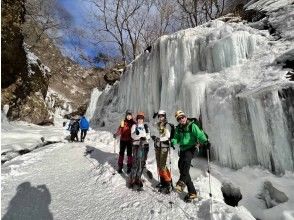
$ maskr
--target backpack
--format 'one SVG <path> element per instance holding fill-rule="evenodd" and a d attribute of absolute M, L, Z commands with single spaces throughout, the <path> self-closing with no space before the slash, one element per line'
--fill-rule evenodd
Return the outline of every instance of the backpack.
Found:
<path fill-rule="evenodd" d="M 170 136 L 169 140 L 170 140 L 174 137 L 175 133 L 175 128 L 174 124 L 167 122 L 166 121 L 165 128 L 167 124 L 169 125 L 171 129 L 170 132 Z M 159 126 L 159 123 L 161 122 L 159 122 L 155 125 Z"/>
<path fill-rule="evenodd" d="M 197 125 L 201 131 L 205 134 L 205 135 L 208 140 L 208 136 L 207 133 L 203 130 L 202 125 L 202 123 L 196 118 L 188 118 L 186 119 L 193 123 Z M 192 132 L 192 126 L 189 126 L 189 131 L 187 132 Z"/>
<path fill-rule="evenodd" d="M 144 123 L 144 128 L 146 133 L 149 133 L 149 129 L 148 125 Z"/>
<path fill-rule="evenodd" d="M 70 131 L 74 133 L 77 133 L 78 132 L 80 127 L 78 122 L 76 120 L 71 126 L 71 127 Z"/>
<path fill-rule="evenodd" d="M 168 122 L 168 124 L 169 124 L 171 128 L 170 135 L 170 140 L 174 137 L 175 133 L 175 128 L 174 124 Z"/>

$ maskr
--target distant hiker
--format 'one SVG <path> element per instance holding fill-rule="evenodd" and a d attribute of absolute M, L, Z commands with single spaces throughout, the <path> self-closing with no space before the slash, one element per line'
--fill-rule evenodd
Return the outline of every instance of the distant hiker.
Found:
<path fill-rule="evenodd" d="M 124 157 L 124 153 L 127 148 L 127 171 L 128 175 L 131 171 L 132 165 L 132 144 L 131 131 L 131 127 L 136 123 L 133 119 L 132 112 L 128 109 L 125 114 L 125 119 L 121 121 L 120 125 L 117 130 L 115 134 L 113 136 L 115 139 L 119 134 L 120 136 L 120 148 L 118 162 L 118 173 L 122 173 Z"/>
<path fill-rule="evenodd" d="M 80 128 L 79 121 L 79 119 L 74 119 L 72 123 L 69 128 L 71 136 L 71 141 L 75 141 L 75 138 L 77 142 L 78 140 L 78 132 Z"/>
<path fill-rule="evenodd" d="M 204 144 L 208 141 L 203 131 L 193 122 L 189 121 L 183 111 L 180 110 L 175 113 L 176 120 L 180 123 L 176 127 L 174 136 L 172 140 L 173 145 L 178 144 L 180 149 L 179 156 L 178 166 L 180 174 L 180 178 L 176 184 L 176 189 L 178 192 L 182 192 L 187 184 L 188 193 L 184 199 L 186 202 L 190 202 L 197 197 L 197 194 L 189 173 L 190 168 L 192 159 L 196 150 L 195 146 L 199 143 Z"/>
<path fill-rule="evenodd" d="M 84 142 L 84 140 L 87 134 L 87 132 L 89 128 L 89 123 L 87 119 L 86 119 L 84 115 L 82 115 L 80 119 L 80 123 L 81 135 L 81 142 Z"/>
<path fill-rule="evenodd" d="M 148 125 L 144 123 L 144 112 L 138 112 L 136 118 L 137 123 L 132 126 L 131 131 L 131 136 L 133 140 L 133 151 L 132 149 L 133 157 L 133 164 L 130 176 L 129 183 L 129 187 L 133 187 L 135 185 L 139 186 L 139 188 L 143 188 L 143 184 L 141 178 L 143 171 L 145 167 L 148 153 L 149 149 L 149 145 L 148 141 L 150 138 L 150 134 L 149 130 Z"/>
<path fill-rule="evenodd" d="M 154 142 L 156 158 L 157 165 L 157 169 L 159 174 L 160 179 L 160 183 L 156 186 L 159 187 L 159 191 L 165 193 L 170 193 L 172 188 L 172 180 L 170 171 L 167 167 L 166 165 L 167 157 L 170 152 L 170 140 L 172 129 L 171 125 L 167 122 L 166 113 L 164 110 L 160 110 L 157 115 L 159 120 L 156 124 L 157 131 L 157 135 L 155 136 L 151 136 Z"/>

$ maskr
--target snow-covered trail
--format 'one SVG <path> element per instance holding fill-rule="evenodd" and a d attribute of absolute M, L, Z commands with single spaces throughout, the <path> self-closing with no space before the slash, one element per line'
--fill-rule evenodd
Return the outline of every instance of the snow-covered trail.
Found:
<path fill-rule="evenodd" d="M 115 169 L 117 156 L 114 152 L 113 141 L 109 132 L 93 132 L 87 136 L 86 143 L 63 143 L 53 144 L 24 155 L 17 157 L 2 165 L 1 208 L 3 219 L 111 219 L 209 219 L 209 205 L 208 188 L 208 177 L 201 176 L 194 180 L 196 187 L 200 188 L 202 198 L 198 203 L 186 204 L 182 199 L 184 195 L 173 192 L 169 195 L 162 195 L 152 189 L 156 180 L 149 180 L 145 175 L 144 191 L 139 192 L 126 188 L 127 175 L 113 174 Z M 228 206 L 223 202 L 220 193 L 216 191 L 213 195 L 220 196 L 214 203 L 213 219 L 233 219 L 238 216 L 242 216 L 242 219 L 254 219 L 243 207 L 235 208 Z M 154 154 L 154 150 L 151 146 L 147 164 L 156 179 Z M 174 171 L 174 177 L 177 181 L 176 160 L 173 159 L 172 167 Z M 193 175 L 198 175 L 203 172 L 193 168 Z M 171 208 L 169 201 L 174 203 Z"/>

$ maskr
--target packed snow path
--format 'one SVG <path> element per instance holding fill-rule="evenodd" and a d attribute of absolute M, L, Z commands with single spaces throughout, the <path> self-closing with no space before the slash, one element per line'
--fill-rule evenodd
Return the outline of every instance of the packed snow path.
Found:
<path fill-rule="evenodd" d="M 89 134 L 85 143 L 61 143 L 49 145 L 27 154 L 16 157 L 2 166 L 2 219 L 9 219 L 92 219 L 210 219 L 209 211 L 208 178 L 203 176 L 194 182 L 200 191 L 201 200 L 187 205 L 183 200 L 184 195 L 173 192 L 169 195 L 163 195 L 154 190 L 154 186 L 157 182 L 156 178 L 151 180 L 145 175 L 144 191 L 140 192 L 126 188 L 127 174 L 113 174 L 115 170 L 118 149 L 116 145 L 116 153 L 114 153 L 114 143 L 109 132 L 93 132 Z M 254 219 L 244 207 L 234 208 L 226 205 L 222 200 L 219 182 L 213 181 L 219 190 L 212 193 L 220 199 L 215 198 L 213 219 L 233 219 L 238 216 L 244 219 Z M 147 166 L 152 172 L 157 179 L 154 156 L 154 151 L 151 146 Z M 174 177 L 178 176 L 176 165 L 177 160 L 173 160 Z M 199 175 L 204 172 L 193 168 L 195 174 Z M 173 202 L 172 207 L 169 201 Z"/>

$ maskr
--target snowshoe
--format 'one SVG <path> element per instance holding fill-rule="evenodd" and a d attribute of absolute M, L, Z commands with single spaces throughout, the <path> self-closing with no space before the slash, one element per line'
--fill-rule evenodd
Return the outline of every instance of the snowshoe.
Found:
<path fill-rule="evenodd" d="M 189 193 L 184 197 L 184 201 L 187 203 L 190 203 L 195 199 L 197 198 L 197 193 Z"/>
<path fill-rule="evenodd" d="M 168 194 L 171 193 L 172 189 L 172 187 L 170 183 L 167 183 L 163 185 L 162 184 L 158 191 L 164 194 Z"/>
<path fill-rule="evenodd" d="M 177 192 L 183 192 L 185 187 L 185 183 L 182 181 L 178 181 L 175 188 Z"/>
<path fill-rule="evenodd" d="M 163 186 L 161 182 L 160 182 L 154 187 L 158 188 L 162 188 Z"/>

